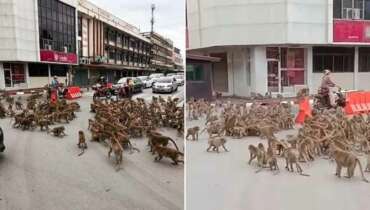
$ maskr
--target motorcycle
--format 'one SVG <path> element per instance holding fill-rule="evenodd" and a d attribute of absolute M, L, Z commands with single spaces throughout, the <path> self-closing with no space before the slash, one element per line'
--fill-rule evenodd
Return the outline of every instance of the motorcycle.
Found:
<path fill-rule="evenodd" d="M 330 104 L 329 91 L 327 90 L 323 90 L 321 87 L 318 91 L 318 92 L 315 96 L 314 94 L 314 99 L 313 108 L 320 111 L 326 109 L 336 108 Z M 336 90 L 334 93 L 336 97 L 336 98 L 335 102 L 337 107 L 341 107 L 344 108 L 346 104 L 346 100 L 344 92 L 343 92 L 340 87 L 337 92 Z"/>
<path fill-rule="evenodd" d="M 116 92 L 111 86 L 107 84 L 103 86 L 104 85 L 97 84 L 92 87 L 93 91 L 94 89 L 93 99 L 95 100 L 99 98 L 105 97 L 106 99 L 110 99 L 112 96 L 116 94 Z"/>

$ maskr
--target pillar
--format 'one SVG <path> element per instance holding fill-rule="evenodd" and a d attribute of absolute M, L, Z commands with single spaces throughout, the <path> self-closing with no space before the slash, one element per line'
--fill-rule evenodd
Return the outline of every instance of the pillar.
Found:
<path fill-rule="evenodd" d="M 306 63 L 305 67 L 306 73 L 306 84 L 310 91 L 310 93 L 313 93 L 314 89 L 312 82 L 313 78 L 313 48 L 314 47 L 310 46 L 306 48 L 305 55 Z"/>
<path fill-rule="evenodd" d="M 358 79 L 359 63 L 359 47 L 357 46 L 355 46 L 355 50 L 354 63 L 354 68 L 353 83 L 353 87 L 356 91 L 358 88 Z"/>
<path fill-rule="evenodd" d="M 267 66 L 266 51 L 266 47 L 264 46 L 259 46 L 251 48 L 251 56 L 250 54 L 251 60 L 251 64 L 250 62 L 251 68 L 251 91 L 254 92 L 259 93 L 264 95 L 267 91 L 268 90 L 267 83 Z"/>
<path fill-rule="evenodd" d="M 5 77 L 4 72 L 3 65 L 0 61 L 0 90 L 3 89 L 5 89 Z"/>

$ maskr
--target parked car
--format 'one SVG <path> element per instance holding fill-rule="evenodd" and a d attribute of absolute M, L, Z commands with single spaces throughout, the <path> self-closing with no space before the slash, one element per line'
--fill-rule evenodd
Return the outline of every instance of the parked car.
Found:
<path fill-rule="evenodd" d="M 173 78 L 175 78 L 178 85 L 179 86 L 185 85 L 184 84 L 184 76 L 182 75 L 174 75 Z"/>
<path fill-rule="evenodd" d="M 152 83 L 150 81 L 149 76 L 139 76 L 136 78 L 138 78 L 142 81 L 144 88 L 148 88 L 152 87 Z"/>
<path fill-rule="evenodd" d="M 115 85 L 114 83 L 113 87 L 116 89 L 121 88 L 123 88 L 127 86 L 127 81 L 128 79 L 132 79 L 134 83 L 134 88 L 133 92 L 135 93 L 142 92 L 143 88 L 143 84 L 141 80 L 139 78 L 135 77 L 124 77 L 120 79 L 119 79 Z"/>
<path fill-rule="evenodd" d="M 158 79 L 157 80 L 152 87 L 152 92 L 155 93 L 171 93 L 177 91 L 178 87 L 177 83 L 175 78 L 171 77 L 162 77 Z"/>
<path fill-rule="evenodd" d="M 2 128 L 0 126 L 0 152 L 4 152 L 5 148 L 4 141 L 4 136 Z"/>
<path fill-rule="evenodd" d="M 175 74 L 177 73 L 168 73 L 166 76 L 168 77 L 173 76 L 177 75 Z"/>
<path fill-rule="evenodd" d="M 149 82 L 151 85 L 152 87 L 153 85 L 156 81 L 158 79 L 165 76 L 164 75 L 163 73 L 153 73 L 155 74 L 151 74 L 149 77 Z"/>

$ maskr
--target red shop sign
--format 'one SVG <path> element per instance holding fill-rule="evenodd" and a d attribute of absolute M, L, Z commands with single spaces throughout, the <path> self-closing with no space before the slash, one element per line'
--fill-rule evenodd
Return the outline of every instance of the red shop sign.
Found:
<path fill-rule="evenodd" d="M 41 49 L 40 54 L 41 61 L 54 62 L 62 63 L 77 64 L 77 55 L 73 53 L 67 53 L 52 51 L 46 50 L 42 50 Z"/>
<path fill-rule="evenodd" d="M 370 42 L 370 22 L 366 21 L 343 20 L 342 20 L 334 20 L 333 41 L 336 42 Z"/>

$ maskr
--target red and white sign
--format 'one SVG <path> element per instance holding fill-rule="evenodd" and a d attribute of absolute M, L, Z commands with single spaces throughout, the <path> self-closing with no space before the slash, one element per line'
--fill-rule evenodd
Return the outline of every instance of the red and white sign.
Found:
<path fill-rule="evenodd" d="M 73 53 L 66 53 L 53 51 L 47 50 L 41 50 L 40 53 L 40 57 L 41 61 L 52 62 L 60 63 L 77 64 L 77 55 Z"/>
<path fill-rule="evenodd" d="M 370 22 L 368 21 L 344 20 L 334 20 L 333 41 L 336 42 L 370 42 Z"/>

